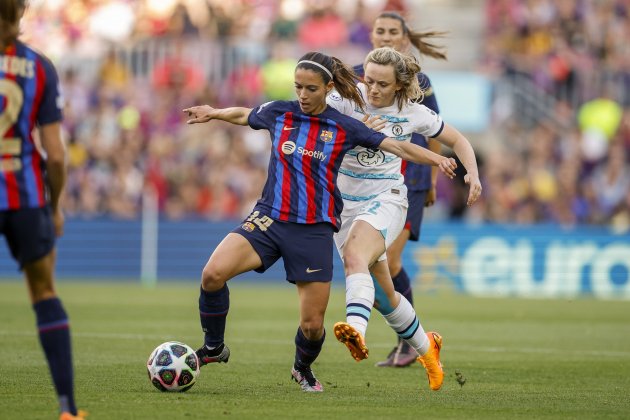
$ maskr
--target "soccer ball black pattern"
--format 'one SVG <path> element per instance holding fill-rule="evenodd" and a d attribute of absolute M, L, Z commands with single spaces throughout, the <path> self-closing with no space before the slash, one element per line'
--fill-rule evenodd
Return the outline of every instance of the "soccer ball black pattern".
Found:
<path fill-rule="evenodd" d="M 184 343 L 176 342 L 166 342 L 159 345 L 151 354 L 147 362 L 147 367 L 149 379 L 154 386 L 161 391 L 182 392 L 189 390 L 194 384 L 200 373 L 198 358 L 193 349 Z"/>

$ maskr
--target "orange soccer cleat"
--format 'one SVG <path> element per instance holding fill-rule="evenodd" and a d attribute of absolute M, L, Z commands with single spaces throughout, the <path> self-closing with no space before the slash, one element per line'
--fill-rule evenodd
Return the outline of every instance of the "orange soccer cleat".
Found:
<path fill-rule="evenodd" d="M 442 365 L 440 361 L 440 352 L 443 340 L 441 335 L 436 332 L 427 332 L 430 344 L 429 349 L 426 354 L 417 358 L 417 361 L 425 367 L 429 383 L 431 389 L 435 391 L 439 390 L 443 384 L 444 376 Z"/>
<path fill-rule="evenodd" d="M 83 420 L 87 417 L 88 413 L 82 410 L 78 410 L 77 414 L 75 415 L 74 415 L 69 412 L 62 412 L 60 415 L 59 420 Z"/>
<path fill-rule="evenodd" d="M 346 322 L 337 322 L 334 326 L 334 333 L 337 339 L 346 346 L 355 360 L 360 361 L 368 358 L 369 351 L 365 343 L 363 336 L 356 329 Z"/>

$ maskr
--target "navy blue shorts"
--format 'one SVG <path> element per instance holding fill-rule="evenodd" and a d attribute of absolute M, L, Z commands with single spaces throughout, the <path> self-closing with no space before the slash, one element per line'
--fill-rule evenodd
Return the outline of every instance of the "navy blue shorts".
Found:
<path fill-rule="evenodd" d="M 429 190 L 417 191 L 413 191 L 409 190 L 407 193 L 408 201 L 409 205 L 407 213 L 407 217 L 404 228 L 405 229 L 409 230 L 410 234 L 409 240 L 414 241 L 419 241 L 421 227 L 425 206 L 425 200 Z"/>
<path fill-rule="evenodd" d="M 0 234 L 4 235 L 13 258 L 18 262 L 20 269 L 26 264 L 37 260 L 49 254 L 54 247 L 55 243 L 55 235 L 50 206 L 46 206 L 41 208 L 31 208 L 16 210 L 10 210 L 0 211 Z"/>
<path fill-rule="evenodd" d="M 333 253 L 334 247 L 333 236 L 334 230 L 332 225 L 328 223 L 303 224 L 288 222 L 280 222 L 272 219 L 260 211 L 256 210 L 238 227 L 231 231 L 245 237 L 250 243 L 262 261 L 262 265 L 254 271 L 262 273 L 274 264 L 282 256 L 286 273 L 286 280 L 292 283 L 299 281 L 307 281 L 328 282 L 332 280 L 333 270 Z"/>

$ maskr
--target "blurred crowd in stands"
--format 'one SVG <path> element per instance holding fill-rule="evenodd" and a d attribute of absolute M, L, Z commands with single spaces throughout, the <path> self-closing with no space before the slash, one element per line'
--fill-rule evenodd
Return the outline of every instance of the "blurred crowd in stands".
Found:
<path fill-rule="evenodd" d="M 384 9 L 408 13 L 409 1 L 357 0 L 32 0 L 23 25 L 24 39 L 41 48 L 57 64 L 67 105 L 64 124 L 69 146 L 70 172 L 65 207 L 70 216 L 139 218 L 144 192 L 155 191 L 163 218 L 238 219 L 249 213 L 266 179 L 269 146 L 268 133 L 219 123 L 187 126 L 180 109 L 195 104 L 254 106 L 270 99 L 293 99 L 292 74 L 296 58 L 307 50 L 319 50 L 336 53 L 351 64 L 359 63 L 370 48 L 369 34 L 374 17 Z M 462 204 L 463 186 L 440 178 L 438 193 L 438 213 L 471 221 L 584 223 L 630 225 L 630 15 L 630 0 L 485 0 L 486 20 L 478 68 L 496 84 L 491 135 L 499 140 L 479 154 L 485 197 L 471 209 Z M 431 27 L 430 22 L 412 22 L 413 28 Z"/>
<path fill-rule="evenodd" d="M 511 98 L 495 98 L 495 126 L 502 140 L 500 146 L 486 155 L 483 176 L 487 201 L 484 219 L 515 222 L 550 221 L 569 225 L 577 223 L 611 224 L 625 230 L 630 224 L 630 44 L 630 0 L 487 0 L 484 52 L 480 68 L 498 84 L 509 83 L 522 89 L 511 89 Z"/>

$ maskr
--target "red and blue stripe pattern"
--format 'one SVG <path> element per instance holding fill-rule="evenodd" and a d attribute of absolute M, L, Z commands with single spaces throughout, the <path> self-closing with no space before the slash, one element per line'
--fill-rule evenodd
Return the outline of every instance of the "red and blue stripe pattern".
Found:
<path fill-rule="evenodd" d="M 361 122 L 343 114 L 330 107 L 320 114 L 314 115 L 306 114 L 302 112 L 297 101 L 274 101 L 262 105 L 249 114 L 248 123 L 253 129 L 268 129 L 271 135 L 272 145 L 267 181 L 256 207 L 268 211 L 272 219 L 280 221 L 304 224 L 310 224 L 324 222 L 331 223 L 337 230 L 340 225 L 340 216 L 343 206 L 343 201 L 336 185 L 338 171 L 345 153 L 358 145 L 370 148 L 377 148 L 386 136 L 370 130 Z"/>
<path fill-rule="evenodd" d="M 342 203 L 335 200 L 338 195 L 335 184 L 337 173 L 341 160 L 346 137 L 345 131 L 332 120 L 288 112 L 277 118 L 273 131 L 273 150 L 267 187 L 273 186 L 273 203 L 270 215 L 276 220 L 306 224 L 329 222 L 338 228 L 339 224 L 338 216 Z M 292 152 L 286 153 L 291 147 L 295 147 Z M 287 147 L 287 142 L 295 144 Z M 322 140 L 322 134 L 326 140 Z"/>
<path fill-rule="evenodd" d="M 36 122 L 45 123 L 61 121 L 61 112 L 57 106 L 58 89 L 56 75 L 52 66 L 46 59 L 23 43 L 17 42 L 0 54 L 0 59 L 8 63 L 20 61 L 21 66 L 0 66 L 0 69 L 8 70 L 4 72 L 0 70 L 0 79 L 6 88 L 0 92 L 0 112 L 8 116 L 9 101 L 18 101 L 11 106 L 19 105 L 19 114 L 6 131 L 0 134 L 0 141 L 14 142 L 18 140 L 20 144 L 19 155 L 4 152 L 1 157 L 0 182 L 0 210 L 13 210 L 23 208 L 34 208 L 43 207 L 46 203 L 45 170 L 45 162 L 36 147 L 32 135 Z M 17 86 L 21 92 L 21 97 L 8 93 Z M 20 72 L 11 72 L 10 67 L 21 68 Z"/>

